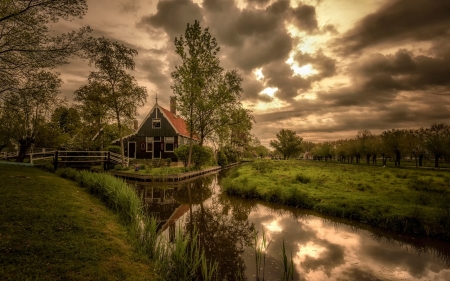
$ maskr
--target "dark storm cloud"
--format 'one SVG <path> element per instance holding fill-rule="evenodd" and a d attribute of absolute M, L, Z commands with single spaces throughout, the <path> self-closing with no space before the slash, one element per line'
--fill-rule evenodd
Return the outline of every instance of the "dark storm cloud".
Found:
<path fill-rule="evenodd" d="M 155 28 L 161 28 L 169 35 L 170 41 L 184 33 L 187 23 L 194 23 L 195 20 L 202 21 L 203 18 L 201 8 L 196 4 L 189 0 L 165 0 L 163 1 L 159 1 L 157 5 L 157 13 L 151 15 L 142 17 L 139 25 L 149 25 Z"/>
<path fill-rule="evenodd" d="M 292 8 L 293 21 L 294 25 L 301 30 L 302 30 L 306 31 L 310 33 L 317 30 L 318 28 L 318 20 L 317 22 L 316 16 L 315 7 L 310 5 L 300 4 L 297 8 L 293 9 Z"/>
<path fill-rule="evenodd" d="M 400 41 L 421 41 L 432 40 L 441 36 L 447 35 L 450 30 L 450 1 L 440 0 L 419 0 L 415 1 L 405 0 L 397 0 L 395 1 L 390 1 L 374 13 L 366 16 L 352 29 L 347 32 L 340 38 L 336 42 L 339 51 L 347 55 L 351 54 L 355 52 L 359 52 L 365 48 L 381 44 L 396 44 Z"/>
<path fill-rule="evenodd" d="M 293 71 L 289 65 L 285 63 L 285 60 L 278 60 L 272 62 L 263 68 L 262 72 L 265 77 L 266 82 L 266 86 L 271 87 L 275 87 L 279 89 L 275 94 L 279 99 L 283 100 L 292 101 L 292 99 L 298 95 L 299 91 L 309 89 L 311 85 L 311 81 L 302 77 L 298 75 L 294 75 Z"/>
<path fill-rule="evenodd" d="M 163 88 L 167 88 L 171 81 L 170 77 L 170 73 L 167 73 L 164 67 L 165 63 L 159 59 L 151 58 L 147 58 L 139 61 L 139 68 L 146 73 L 146 78 L 151 82 L 157 86 Z"/>
<path fill-rule="evenodd" d="M 319 80 L 324 78 L 333 76 L 336 72 L 336 60 L 329 57 L 323 54 L 322 50 L 318 50 L 315 54 L 311 54 L 299 52 L 295 55 L 294 60 L 301 66 L 308 64 L 311 64 L 319 73 L 315 75 L 311 79 Z"/>
<path fill-rule="evenodd" d="M 252 4 L 261 5 L 265 5 L 269 3 L 271 1 L 269 0 L 248 0 L 245 2 Z"/>

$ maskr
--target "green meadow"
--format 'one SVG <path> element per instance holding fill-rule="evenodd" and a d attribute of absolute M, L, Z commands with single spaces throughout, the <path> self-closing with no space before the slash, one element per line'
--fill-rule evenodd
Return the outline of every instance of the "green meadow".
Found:
<path fill-rule="evenodd" d="M 90 194 L 89 190 L 80 187 L 73 182 L 35 168 L 4 165 L 0 165 L 0 273 L 3 280 L 156 280 L 151 260 L 144 254 L 136 251 L 126 227 L 119 216 L 107 207 L 98 199 Z"/>
<path fill-rule="evenodd" d="M 223 189 L 227 194 L 246 198 L 260 199 L 271 202 L 303 208 L 311 209 L 321 213 L 339 217 L 343 217 L 398 232 L 445 239 L 450 239 L 450 171 L 439 170 L 387 168 L 362 164 L 359 165 L 301 160 L 276 161 L 270 160 L 262 160 L 245 164 L 232 170 L 222 182 Z"/>

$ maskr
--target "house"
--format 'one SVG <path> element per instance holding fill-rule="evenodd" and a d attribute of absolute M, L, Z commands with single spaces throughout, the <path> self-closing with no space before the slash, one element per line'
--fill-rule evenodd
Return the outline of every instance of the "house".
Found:
<path fill-rule="evenodd" d="M 179 161 L 173 151 L 178 147 L 185 144 L 189 144 L 189 133 L 185 121 L 181 117 L 176 114 L 176 97 L 170 97 L 170 111 L 159 105 L 157 99 L 155 104 L 139 127 L 135 124 L 135 133 L 124 137 L 124 155 L 130 158 L 145 159 L 165 159 L 169 158 L 173 161 Z M 115 140 L 113 143 L 120 146 L 120 140 Z M 198 143 L 199 139 L 195 136 L 193 140 Z"/>

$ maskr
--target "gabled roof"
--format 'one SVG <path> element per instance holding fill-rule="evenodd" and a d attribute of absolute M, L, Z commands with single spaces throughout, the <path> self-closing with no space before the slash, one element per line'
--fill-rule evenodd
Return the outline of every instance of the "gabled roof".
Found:
<path fill-rule="evenodd" d="M 177 132 L 181 135 L 189 138 L 189 133 L 185 120 L 178 116 L 177 116 L 170 111 L 160 106 L 159 106 L 163 113 L 169 121 L 173 126 Z M 193 139 L 199 140 L 199 138 L 195 135 L 194 134 Z"/>

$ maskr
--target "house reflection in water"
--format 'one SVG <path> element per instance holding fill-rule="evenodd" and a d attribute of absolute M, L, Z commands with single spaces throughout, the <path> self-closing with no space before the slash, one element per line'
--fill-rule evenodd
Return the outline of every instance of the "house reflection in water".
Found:
<path fill-rule="evenodd" d="M 147 214 L 156 218 L 160 229 L 161 235 L 163 235 L 168 241 L 173 242 L 175 241 L 176 232 L 179 231 L 180 223 L 177 223 L 178 221 L 183 222 L 189 210 L 189 204 L 184 204 L 178 203 L 174 198 L 177 187 L 143 186 L 140 191 L 143 196 L 143 200 L 145 204 Z"/>

